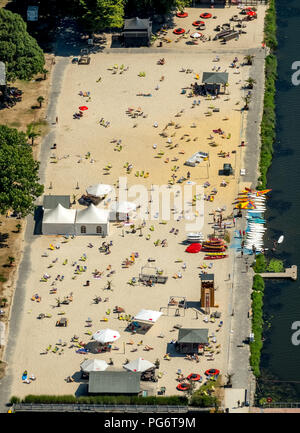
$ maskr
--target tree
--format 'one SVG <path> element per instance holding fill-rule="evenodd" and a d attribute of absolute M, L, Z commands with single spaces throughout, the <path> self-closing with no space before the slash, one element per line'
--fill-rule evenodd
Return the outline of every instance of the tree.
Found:
<path fill-rule="evenodd" d="M 152 15 L 155 14 L 160 14 L 164 15 L 176 10 L 183 11 L 185 7 L 191 5 L 191 0 L 127 0 L 125 8 L 126 14 L 132 16 L 139 16 L 139 17 Z"/>
<path fill-rule="evenodd" d="M 245 64 L 250 65 L 254 64 L 253 63 L 254 55 L 249 55 L 251 54 L 247 55 L 244 57 L 244 61 L 245 59 L 247 63 Z"/>
<path fill-rule="evenodd" d="M 10 210 L 20 213 L 23 217 L 34 210 L 34 202 L 36 198 L 40 196 L 43 192 L 44 187 L 38 183 L 39 178 L 38 175 L 39 163 L 33 159 L 32 148 L 28 146 L 26 134 L 23 132 L 19 132 L 16 130 L 0 124 L 0 213 L 3 214 Z"/>
<path fill-rule="evenodd" d="M 14 262 L 15 262 L 15 258 L 11 256 L 9 256 L 8 259 L 8 263 L 9 267 L 12 267 Z"/>
<path fill-rule="evenodd" d="M 44 68 L 43 67 L 42 72 L 44 75 L 43 79 L 46 80 L 47 76 L 47 74 L 50 72 L 46 69 Z"/>
<path fill-rule="evenodd" d="M 33 123 L 27 125 L 27 129 L 26 134 L 29 139 L 31 139 L 31 145 L 34 146 L 34 142 L 35 138 L 36 138 L 41 135 L 41 132 L 37 130 L 37 126 Z M 40 104 L 41 106 L 41 103 Z"/>
<path fill-rule="evenodd" d="M 33 37 L 28 34 L 26 24 L 20 15 L 12 13 L 11 11 L 1 8 L 0 11 L 0 58 L 6 65 L 7 79 L 12 81 L 18 78 L 24 80 L 29 80 L 35 73 L 42 72 L 45 61 L 43 52 Z"/>
<path fill-rule="evenodd" d="M 106 29 L 117 28 L 122 28 L 124 20 L 124 0 L 78 0 L 82 10 L 81 18 L 85 26 L 88 30 L 93 32 L 98 31 L 102 31 Z"/>
<path fill-rule="evenodd" d="M 17 233 L 19 233 L 21 230 L 22 226 L 19 222 L 18 224 L 16 224 Z"/>
<path fill-rule="evenodd" d="M 256 80 L 251 77 L 250 77 L 246 80 L 244 81 L 248 84 L 248 88 L 250 89 L 253 89 L 254 85 L 255 83 L 256 85 Z"/>
<path fill-rule="evenodd" d="M 39 96 L 37 99 L 37 101 L 39 104 L 39 108 L 43 107 L 42 106 L 42 102 L 44 101 L 44 97 L 43 96 Z"/>

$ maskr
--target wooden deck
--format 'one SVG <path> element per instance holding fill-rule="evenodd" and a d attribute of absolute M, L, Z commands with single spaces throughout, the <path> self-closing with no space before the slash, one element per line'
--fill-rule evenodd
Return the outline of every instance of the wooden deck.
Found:
<path fill-rule="evenodd" d="M 295 280 L 297 280 L 297 267 L 298 266 L 294 265 L 290 268 L 286 268 L 285 271 L 286 272 L 278 273 L 273 273 L 269 272 L 265 273 L 260 273 L 260 275 L 264 278 L 289 278 Z"/>

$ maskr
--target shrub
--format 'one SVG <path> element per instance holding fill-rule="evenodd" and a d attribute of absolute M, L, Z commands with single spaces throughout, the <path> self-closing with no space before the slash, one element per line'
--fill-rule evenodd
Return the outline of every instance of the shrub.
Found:
<path fill-rule="evenodd" d="M 265 272 L 267 268 L 267 264 L 265 256 L 262 254 L 258 254 L 256 258 L 255 265 L 254 263 L 253 270 L 257 273 L 261 273 Z"/>
<path fill-rule="evenodd" d="M 284 272 L 284 268 L 283 261 L 282 261 L 278 259 L 271 259 L 267 268 L 267 271 L 270 272 Z"/>

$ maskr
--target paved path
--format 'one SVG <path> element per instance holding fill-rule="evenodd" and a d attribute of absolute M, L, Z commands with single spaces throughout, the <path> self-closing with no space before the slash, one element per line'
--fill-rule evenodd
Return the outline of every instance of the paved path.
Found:
<path fill-rule="evenodd" d="M 6 328 L 4 323 L 2 322 L 0 322 L 0 346 L 5 346 L 6 344 Z"/>

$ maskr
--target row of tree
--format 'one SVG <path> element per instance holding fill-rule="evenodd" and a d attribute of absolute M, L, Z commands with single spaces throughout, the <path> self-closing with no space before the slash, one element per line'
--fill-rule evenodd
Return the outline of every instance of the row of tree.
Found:
<path fill-rule="evenodd" d="M 16 130 L 0 124 L 0 213 L 4 214 L 8 211 L 14 211 L 24 216 L 33 211 L 34 207 L 34 201 L 42 194 L 44 189 L 43 185 L 39 184 L 39 163 L 33 159 L 32 149 L 27 140 L 31 134 L 32 130 L 28 131 L 27 135 L 23 132 L 19 132 Z"/>

